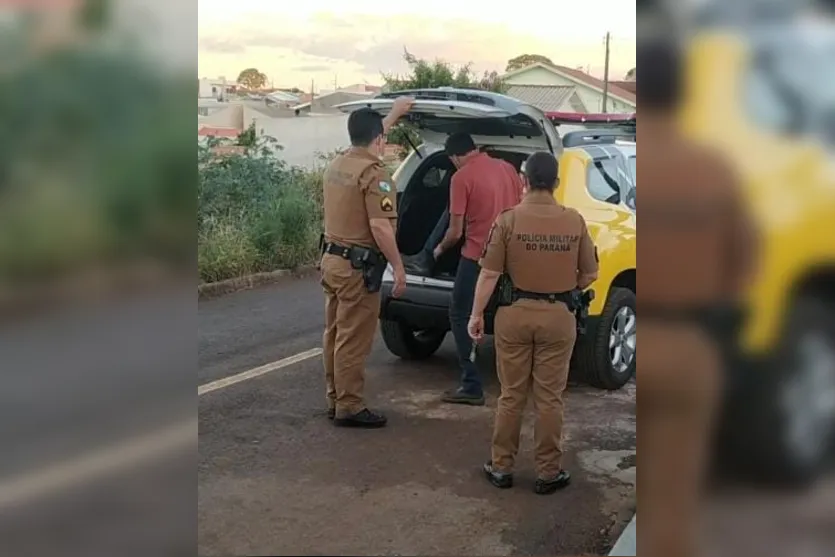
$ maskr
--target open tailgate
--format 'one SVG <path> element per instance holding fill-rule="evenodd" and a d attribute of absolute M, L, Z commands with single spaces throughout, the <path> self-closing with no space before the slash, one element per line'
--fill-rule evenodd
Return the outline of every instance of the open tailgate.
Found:
<path fill-rule="evenodd" d="M 409 114 L 403 118 L 412 124 L 425 142 L 442 145 L 449 134 L 460 132 L 469 133 L 478 145 L 490 145 L 498 147 L 523 148 L 531 150 L 553 150 L 552 145 L 557 138 L 552 126 L 541 112 L 514 99 L 506 98 L 498 102 L 492 97 L 473 91 L 435 89 L 385 93 L 376 97 L 341 104 L 336 107 L 344 113 L 350 113 L 362 108 L 370 108 L 384 115 L 390 112 L 397 96 L 406 95 L 413 97 L 415 101 Z"/>

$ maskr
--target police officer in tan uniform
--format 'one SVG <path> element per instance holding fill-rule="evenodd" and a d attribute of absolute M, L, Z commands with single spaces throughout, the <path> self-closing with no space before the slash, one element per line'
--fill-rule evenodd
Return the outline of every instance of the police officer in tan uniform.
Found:
<path fill-rule="evenodd" d="M 563 394 L 568 378 L 570 360 L 577 332 L 575 315 L 570 307 L 572 302 L 571 291 L 588 287 L 597 277 L 598 266 L 594 247 L 584 219 L 577 211 L 557 203 L 553 195 L 558 183 L 558 162 L 552 153 L 539 152 L 530 156 L 524 165 L 528 191 L 520 205 L 499 214 L 482 257 L 473 310 L 468 328 L 471 336 L 477 342 L 482 338 L 484 329 L 483 313 L 501 275 L 505 274 L 513 284 L 512 304 L 498 308 L 494 326 L 498 374 L 501 386 L 492 444 L 492 460 L 483 466 L 488 480 L 498 488 L 512 487 L 512 474 L 518 449 L 523 413 L 531 388 L 536 415 L 535 430 L 537 479 L 535 493 L 548 494 L 568 485 L 571 476 L 562 467 L 561 441 L 563 417 Z"/>
<path fill-rule="evenodd" d="M 352 146 L 348 151 L 336 157 L 326 170 L 324 181 L 324 221 L 323 254 L 320 266 L 326 301 L 326 319 L 323 343 L 327 390 L 328 415 L 337 426 L 375 428 L 386 425 L 386 416 L 370 411 L 365 405 L 363 398 L 365 363 L 371 350 L 380 307 L 379 282 L 372 284 L 374 273 L 379 281 L 386 259 L 394 269 L 393 297 L 400 296 L 405 288 L 405 273 L 395 240 L 396 215 L 396 188 L 381 159 L 387 130 L 410 109 L 413 99 L 402 96 L 395 101 L 392 111 L 385 119 L 378 113 L 369 109 L 360 109 L 350 114 L 348 121 L 348 130 Z"/>
<path fill-rule="evenodd" d="M 743 197 L 740 180 L 721 152 L 697 144 L 683 136 L 677 124 L 684 87 L 682 54 L 675 40 L 659 37 L 641 39 L 636 48 L 637 61 L 643 72 L 638 92 L 641 102 L 641 200 L 640 278 L 642 290 L 636 306 L 641 316 L 642 355 L 638 363 L 641 380 L 641 450 L 636 468 L 642 491 L 641 556 L 658 557 L 671 555 L 690 557 L 697 554 L 699 504 L 708 464 L 711 432 L 721 398 L 723 369 L 722 343 L 737 339 L 742 322 L 734 315 L 755 273 L 759 236 Z"/>

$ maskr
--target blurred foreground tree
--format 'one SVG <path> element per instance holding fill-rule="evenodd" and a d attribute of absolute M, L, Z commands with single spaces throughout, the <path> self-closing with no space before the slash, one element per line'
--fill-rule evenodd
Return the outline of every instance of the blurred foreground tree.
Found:
<path fill-rule="evenodd" d="M 81 42 L 41 51 L 37 56 L 16 47 L 11 35 L 25 43 L 27 29 L 10 30 L 4 52 L 9 63 L 0 75 L 0 215 L 0 291 L 4 284 L 31 284 L 40 279 L 49 280 L 88 267 L 127 263 L 148 258 L 177 264 L 193 256 L 196 176 L 194 170 L 193 119 L 188 108 L 195 90 L 190 79 L 178 80 L 160 71 L 154 61 L 143 57 L 130 45 L 109 44 L 107 49 Z"/>
<path fill-rule="evenodd" d="M 100 31 L 105 29 L 110 22 L 111 16 L 111 4 L 110 0 L 84 0 L 79 12 L 79 23 L 86 29 L 90 31 Z"/>
<path fill-rule="evenodd" d="M 404 48 L 404 59 L 408 64 L 410 71 L 407 75 L 382 74 L 387 89 L 391 91 L 442 87 L 446 86 L 461 88 L 477 89 L 501 93 L 506 89 L 500 75 L 496 72 L 485 72 L 480 76 L 473 71 L 471 63 L 456 67 L 445 61 L 438 59 L 431 61 L 419 58 Z M 401 149 L 400 155 L 402 159 L 408 154 L 409 144 L 408 137 L 416 145 L 420 142 L 413 128 L 406 124 L 400 124 L 390 131 L 387 139 L 388 143 L 399 145 Z"/>
<path fill-rule="evenodd" d="M 636 79 L 636 68 L 634 67 L 628 71 L 625 76 L 625 80 L 630 81 L 635 81 Z"/>
<path fill-rule="evenodd" d="M 546 64 L 552 66 L 554 65 L 550 58 L 537 54 L 524 54 L 515 57 L 509 60 L 506 67 L 506 72 L 510 72 L 519 69 L 538 63 Z"/>
<path fill-rule="evenodd" d="M 263 88 L 267 82 L 267 76 L 255 68 L 248 68 L 242 71 L 241 71 L 237 79 L 237 83 L 251 90 L 255 90 Z"/>

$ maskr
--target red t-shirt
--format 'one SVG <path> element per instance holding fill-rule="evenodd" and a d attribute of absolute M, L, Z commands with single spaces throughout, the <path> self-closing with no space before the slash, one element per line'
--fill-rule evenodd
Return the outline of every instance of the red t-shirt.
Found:
<path fill-rule="evenodd" d="M 514 167 L 508 162 L 493 158 L 485 153 L 478 153 L 452 176 L 450 188 L 450 215 L 464 216 L 465 240 L 461 253 L 462 257 L 477 261 L 481 255 L 491 227 L 499 213 L 518 204 L 521 200 L 523 186 L 521 180 Z"/>

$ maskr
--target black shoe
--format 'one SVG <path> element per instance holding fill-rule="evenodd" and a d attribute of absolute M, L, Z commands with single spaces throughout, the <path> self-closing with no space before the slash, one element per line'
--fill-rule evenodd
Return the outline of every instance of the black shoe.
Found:
<path fill-rule="evenodd" d="M 498 472 L 493 469 L 492 462 L 489 461 L 483 465 L 483 470 L 489 482 L 496 487 L 503 489 L 513 487 L 513 476 L 509 473 Z"/>
<path fill-rule="evenodd" d="M 335 408 L 329 408 L 327 412 L 327 417 L 329 420 L 333 420 L 335 417 Z"/>
<path fill-rule="evenodd" d="M 403 256 L 402 259 L 405 271 L 409 274 L 428 277 L 432 276 L 435 262 L 433 256 L 423 251 L 420 253 L 408 256 Z"/>
<path fill-rule="evenodd" d="M 381 414 L 374 413 L 366 408 L 355 414 L 344 417 L 334 417 L 333 423 L 337 426 L 342 427 L 371 428 L 380 428 L 385 426 L 387 422 L 387 418 Z"/>
<path fill-rule="evenodd" d="M 570 484 L 571 478 L 570 474 L 565 470 L 561 470 L 554 478 L 546 479 L 538 478 L 536 481 L 534 491 L 538 494 L 552 494 L 561 489 L 565 488 Z"/>
<path fill-rule="evenodd" d="M 455 404 L 464 404 L 476 406 L 483 406 L 485 403 L 485 399 L 483 394 L 473 394 L 467 393 L 459 389 L 446 392 L 442 397 L 443 402 Z"/>

